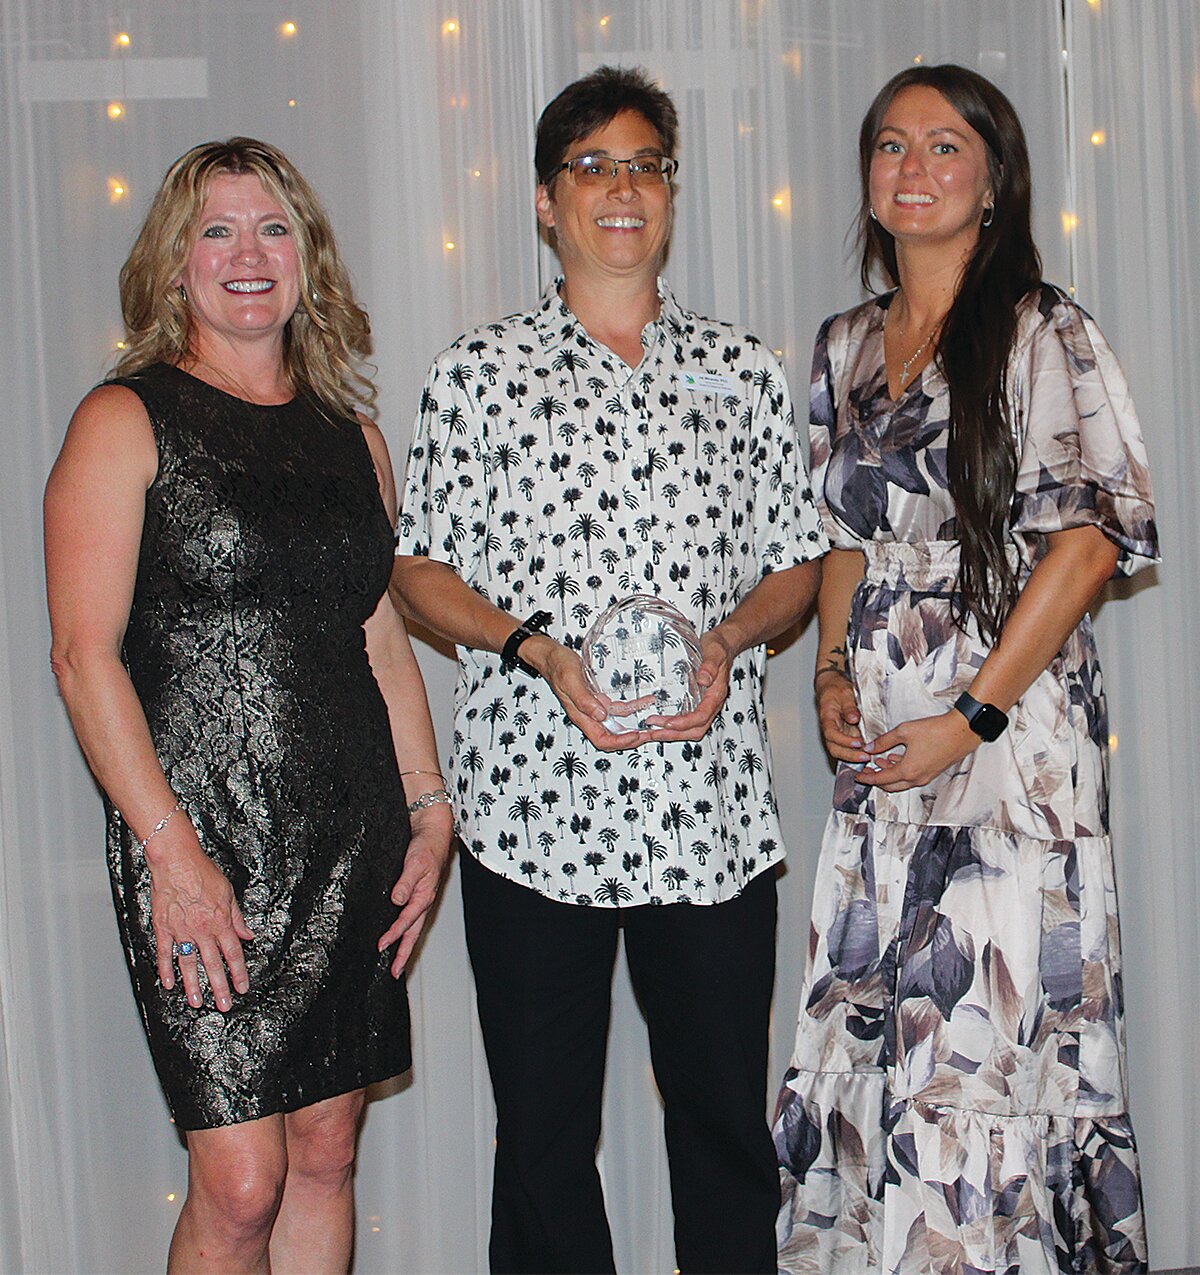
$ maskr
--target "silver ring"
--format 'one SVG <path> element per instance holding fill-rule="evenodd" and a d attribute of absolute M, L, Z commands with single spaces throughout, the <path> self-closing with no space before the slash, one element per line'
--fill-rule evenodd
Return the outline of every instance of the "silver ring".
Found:
<path fill-rule="evenodd" d="M 195 955 L 197 951 L 196 945 L 191 941 L 182 941 L 174 945 L 173 944 L 176 955 L 186 957 Z"/>

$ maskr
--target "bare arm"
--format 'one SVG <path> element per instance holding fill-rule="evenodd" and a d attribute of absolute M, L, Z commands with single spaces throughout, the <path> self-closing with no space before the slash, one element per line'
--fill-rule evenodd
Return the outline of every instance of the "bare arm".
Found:
<path fill-rule="evenodd" d="M 135 835 L 144 839 L 177 803 L 156 756 L 141 704 L 121 660 L 121 647 L 133 597 L 146 493 L 156 474 L 157 452 L 147 415 L 136 395 L 124 387 L 102 386 L 88 395 L 77 409 L 48 483 L 45 499 L 45 537 L 48 595 L 52 632 L 51 663 L 77 737 L 94 774 Z M 173 942 L 188 940 L 197 944 L 219 1009 L 227 1010 L 231 1003 L 225 966 L 237 992 L 249 989 L 240 940 L 251 939 L 226 878 L 203 851 L 186 811 L 178 811 L 144 849 L 152 880 L 151 898 L 159 977 L 165 988 L 174 987 Z M 179 960 L 184 989 L 193 1007 L 202 1004 L 195 956 Z"/>
<path fill-rule="evenodd" d="M 364 626 L 368 656 L 388 712 L 394 750 L 409 801 L 444 786 L 424 683 L 403 621 L 387 593 Z M 396 919 L 378 941 L 379 951 L 398 944 L 391 968 L 394 977 L 400 977 L 419 938 L 439 888 L 449 855 L 453 829 L 453 815 L 450 806 L 438 804 L 411 812 L 412 833 L 401 874 L 392 891 L 391 900 L 401 909 Z M 396 509 L 394 479 L 386 444 L 378 428 L 364 419 L 363 430 L 374 459 L 383 504 L 389 512 Z"/>
<path fill-rule="evenodd" d="M 786 630 L 807 612 L 821 585 L 823 561 L 815 559 L 784 570 L 766 574 L 727 617 L 701 638 L 702 663 L 697 673 L 697 680 L 703 689 L 700 704 L 690 713 L 663 719 L 663 725 L 652 733 L 657 741 L 700 739 L 706 732 L 727 698 L 731 666 L 738 655 Z"/>
<path fill-rule="evenodd" d="M 400 556 L 396 560 L 389 588 L 399 610 L 443 637 L 465 647 L 500 652 L 519 620 L 495 606 L 464 582 L 448 564 L 424 557 Z M 561 703 L 564 712 L 598 750 L 610 751 L 637 746 L 658 732 L 631 732 L 615 735 L 602 725 L 609 712 L 607 702 L 589 690 L 578 654 L 546 635 L 537 633 L 521 645 L 521 657 L 539 671 Z"/>
<path fill-rule="evenodd" d="M 827 751 L 836 761 L 866 762 L 859 724 L 861 719 L 850 678 L 847 631 L 853 595 L 863 575 L 865 562 L 862 551 L 834 549 L 827 555 L 817 606 L 819 633 L 814 683 L 820 726 Z"/>
<path fill-rule="evenodd" d="M 974 699 L 992 703 L 1006 712 L 1052 661 L 1114 570 L 1119 552 L 1097 527 L 1085 526 L 1049 534 L 1047 552 L 1030 575 L 997 641 L 968 689 Z M 862 771 L 860 781 L 897 791 L 924 784 L 981 744 L 961 713 L 951 710 L 943 714 L 903 723 L 865 746 L 869 753 L 876 754 L 879 772 Z M 893 757 L 877 756 L 903 745 L 904 754 Z"/>

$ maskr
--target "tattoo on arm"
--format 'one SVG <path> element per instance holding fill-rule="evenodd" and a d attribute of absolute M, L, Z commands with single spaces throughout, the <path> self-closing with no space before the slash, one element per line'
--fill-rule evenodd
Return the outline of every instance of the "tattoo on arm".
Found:
<path fill-rule="evenodd" d="M 814 677 L 818 677 L 827 672 L 834 672 L 844 677 L 849 677 L 848 648 L 843 645 L 834 647 L 820 659 Z"/>

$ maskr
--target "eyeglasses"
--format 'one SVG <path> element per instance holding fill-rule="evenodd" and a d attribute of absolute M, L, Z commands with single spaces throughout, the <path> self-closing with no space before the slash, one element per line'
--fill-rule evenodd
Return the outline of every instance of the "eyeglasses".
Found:
<path fill-rule="evenodd" d="M 587 187 L 604 185 L 616 180 L 621 164 L 627 165 L 632 183 L 637 186 L 652 186 L 670 182 L 678 169 L 678 160 L 664 155 L 648 154 L 619 160 L 608 156 L 585 155 L 568 160 L 561 164 L 557 171 L 569 171 L 576 184 Z"/>

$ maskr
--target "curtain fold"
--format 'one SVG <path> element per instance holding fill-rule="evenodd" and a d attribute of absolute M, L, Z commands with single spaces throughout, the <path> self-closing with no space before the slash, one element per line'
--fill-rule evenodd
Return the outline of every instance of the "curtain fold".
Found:
<path fill-rule="evenodd" d="M 1200 1029 L 1185 997 L 1199 976 L 1195 780 L 1200 689 L 1189 633 L 1200 624 L 1200 539 L 1181 515 L 1200 476 L 1187 405 L 1200 399 L 1197 220 L 1200 14 L 1193 1 L 1002 0 L 973 7 L 926 0 L 366 0 L 353 4 L 135 0 L 0 0 L 0 196 L 8 221 L 0 258 L 0 339 L 9 353 L 7 446 L 0 472 L 0 852 L 0 1270 L 84 1272 L 160 1270 L 185 1186 L 186 1158 L 158 1090 L 130 994 L 103 867 L 101 803 L 72 738 L 49 671 L 40 534 L 40 493 L 72 407 L 110 364 L 120 334 L 115 275 L 165 166 L 195 141 L 247 132 L 282 145 L 322 195 L 373 325 L 381 423 L 401 469 L 424 372 L 434 353 L 468 327 L 529 305 L 556 269 L 532 216 L 535 115 L 562 85 L 605 61 L 644 66 L 662 79 L 681 109 L 681 167 L 669 280 L 687 306 L 747 324 L 784 357 L 803 430 L 811 344 L 818 322 L 861 295 L 845 236 L 856 207 L 856 135 L 864 109 L 883 80 L 912 61 L 958 61 L 993 77 L 1013 99 L 1030 133 L 1037 235 L 1050 280 L 1072 287 L 1109 336 L 1130 377 L 1150 446 L 1167 560 L 1156 576 L 1100 609 L 1099 627 L 1113 718 L 1113 795 L 1124 928 L 1132 1090 L 1156 1266 L 1200 1262 L 1200 1235 L 1191 1205 L 1200 1153 L 1181 1133 L 1200 1123 L 1191 1077 Z M 357 1175 L 359 1272 L 485 1270 L 494 1111 L 477 1027 L 454 868 L 412 977 L 415 1070 L 372 1096 Z M 780 640 L 768 674 L 768 712 L 789 860 L 782 880 L 771 1091 L 789 1057 L 806 948 L 810 883 L 832 788 L 811 705 L 812 636 Z M 669 1184 L 644 1026 L 622 965 L 616 979 L 601 1161 L 621 1271 L 673 1270 Z M 443 750 L 448 749 L 455 665 L 442 643 L 417 643 Z"/>

